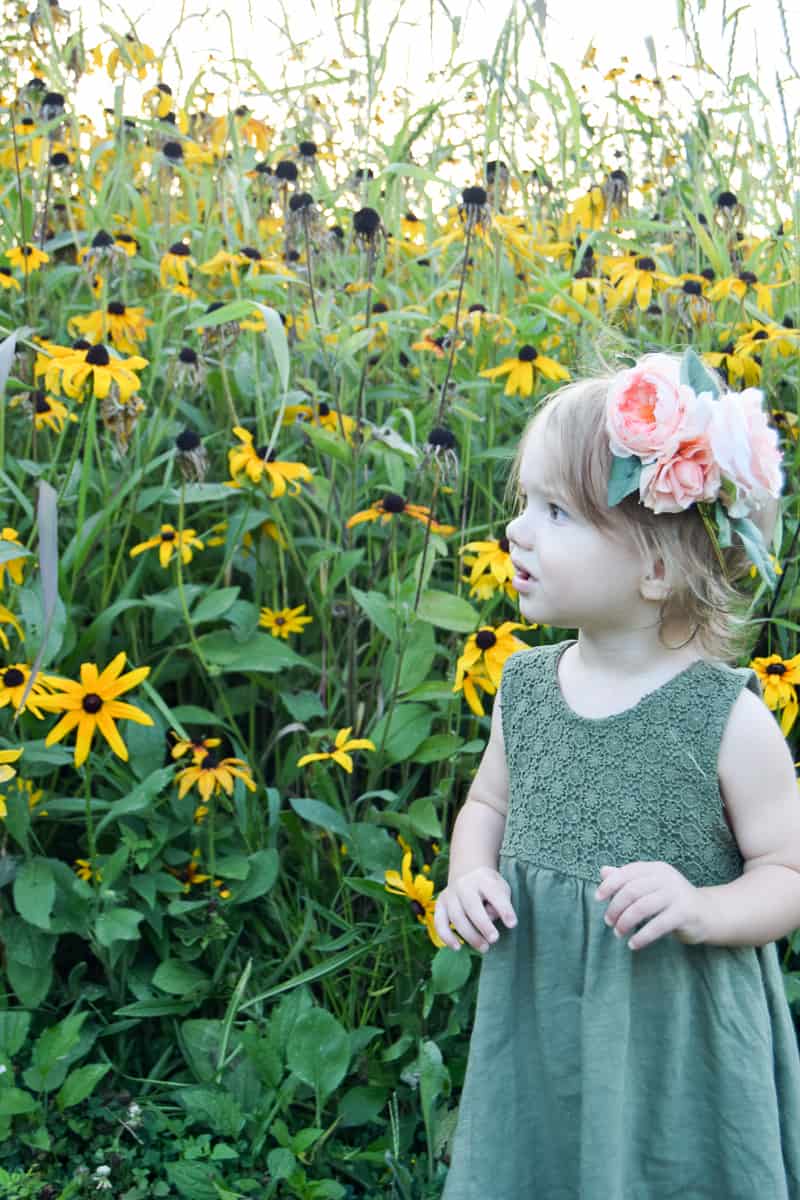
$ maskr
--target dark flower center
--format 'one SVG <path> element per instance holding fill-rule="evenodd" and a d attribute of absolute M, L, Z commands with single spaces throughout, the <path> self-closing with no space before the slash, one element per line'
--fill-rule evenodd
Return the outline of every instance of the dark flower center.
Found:
<path fill-rule="evenodd" d="M 259 174 L 273 175 L 272 167 L 268 163 L 264 162 L 260 162 L 256 165 L 255 170 Z"/>
<path fill-rule="evenodd" d="M 636 259 L 634 265 L 638 270 L 651 272 L 656 270 L 656 265 L 653 259 L 648 256 L 643 256 Z"/>
<path fill-rule="evenodd" d="M 34 252 L 34 248 L 31 244 L 26 244 L 20 248 L 23 256 L 26 257 L 30 256 Z"/>
<path fill-rule="evenodd" d="M 92 348 L 87 339 L 79 338 L 72 343 L 72 349 L 78 351 L 87 351 Z"/>
<path fill-rule="evenodd" d="M 194 430 L 187 429 L 178 434 L 175 440 L 176 445 L 179 451 L 186 453 L 190 452 L 198 448 L 201 444 L 201 440 L 198 434 Z"/>
<path fill-rule="evenodd" d="M 97 693 L 87 693 L 82 700 L 82 706 L 85 712 L 91 714 L 95 714 L 101 709 L 103 702 L 102 698 Z"/>
<path fill-rule="evenodd" d="M 424 906 L 417 900 L 415 899 L 410 902 L 412 910 L 416 916 L 424 916 L 425 912 Z"/>
<path fill-rule="evenodd" d="M 51 407 L 43 390 L 37 390 L 30 395 L 34 403 L 35 411 L 38 413 L 46 413 L 51 411 Z"/>
<path fill-rule="evenodd" d="M 688 280 L 684 282 L 682 289 L 685 294 L 690 295 L 702 295 L 702 289 L 700 283 L 695 280 Z"/>
<path fill-rule="evenodd" d="M 10 268 L 4 266 L 0 266 L 0 274 L 7 277 L 11 277 L 12 273 Z"/>
<path fill-rule="evenodd" d="M 223 307 L 223 301 L 215 301 L 210 303 L 205 311 L 207 315 Z"/>
<path fill-rule="evenodd" d="M 718 197 L 716 203 L 719 208 L 733 208 L 738 204 L 737 196 L 730 191 L 722 191 Z"/>
<path fill-rule="evenodd" d="M 296 164 L 288 160 L 283 160 L 276 165 L 274 173 L 277 178 L 283 181 L 292 182 L 296 181 L 298 176 L 298 170 Z"/>
<path fill-rule="evenodd" d="M 172 91 L 171 87 L 167 84 L 163 82 L 158 82 L 155 89 L 166 95 L 172 96 Z"/>
<path fill-rule="evenodd" d="M 96 234 L 92 240 L 91 245 L 94 248 L 104 248 L 113 245 L 114 240 L 112 236 L 102 229 Z"/>
<path fill-rule="evenodd" d="M 86 361 L 92 365 L 106 366 L 110 363 L 110 358 L 107 349 L 101 344 L 91 346 L 86 355 Z"/>
<path fill-rule="evenodd" d="M 166 141 L 161 149 L 164 156 L 171 160 L 176 161 L 183 159 L 184 154 L 182 144 L 176 141 Z"/>
<path fill-rule="evenodd" d="M 532 345 L 525 345 L 518 351 L 518 360 L 521 362 L 531 362 L 535 360 L 537 356 L 537 351 Z"/>
<path fill-rule="evenodd" d="M 289 201 L 289 205 L 290 211 L 295 212 L 309 208 L 314 204 L 313 197 L 308 192 L 294 194 Z"/>
<path fill-rule="evenodd" d="M 215 770 L 219 765 L 219 757 L 210 751 L 208 751 L 202 760 L 201 765 L 201 770 Z"/>
<path fill-rule="evenodd" d="M 734 355 L 734 345 L 733 341 L 729 341 L 723 348 L 722 353 L 729 355 Z"/>
<path fill-rule="evenodd" d="M 410 210 L 405 213 L 404 218 L 405 221 L 411 223 L 417 223 L 421 220 Z"/>
<path fill-rule="evenodd" d="M 749 271 L 743 271 L 738 274 L 738 279 L 746 284 L 751 285 L 757 282 L 757 276 L 753 273 Z"/>
<path fill-rule="evenodd" d="M 626 172 L 620 168 L 616 168 L 610 172 L 609 178 L 614 181 L 620 183 L 628 184 L 628 178 Z"/>
<path fill-rule="evenodd" d="M 484 652 L 496 644 L 497 640 L 495 633 L 490 629 L 480 629 L 476 635 L 476 645 Z"/>
<path fill-rule="evenodd" d="M 353 225 L 356 233 L 361 237 L 370 238 L 374 237 L 380 226 L 380 217 L 376 210 L 369 207 L 365 207 L 356 212 L 353 216 Z"/>
<path fill-rule="evenodd" d="M 121 302 L 117 301 L 113 301 L 108 304 L 107 308 L 108 314 L 120 316 L 126 313 L 126 306 Z"/>
<path fill-rule="evenodd" d="M 716 274 L 713 268 L 709 267 L 705 267 L 699 272 L 703 278 L 709 282 L 713 282 L 716 278 Z"/>
<path fill-rule="evenodd" d="M 190 248 L 183 242 L 176 242 L 170 246 L 169 251 L 170 254 L 182 257 L 186 257 L 190 255 Z"/>
<path fill-rule="evenodd" d="M 453 433 L 445 427 L 434 427 L 430 432 L 428 436 L 428 443 L 433 446 L 448 450 L 454 449 L 456 445 L 456 439 Z"/>
<path fill-rule="evenodd" d="M 293 249 L 288 252 L 285 257 L 286 261 L 291 262 L 295 262 L 299 260 L 300 256 L 299 251 Z"/>
<path fill-rule="evenodd" d="M 189 365 L 196 365 L 198 360 L 197 352 L 193 348 L 186 346 L 181 348 L 178 357 L 180 362 Z"/>
<path fill-rule="evenodd" d="M 486 306 L 480 303 L 476 303 L 469 306 L 468 312 L 487 312 Z"/>
<path fill-rule="evenodd" d="M 768 339 L 769 335 L 768 335 L 767 331 L 762 329 L 755 332 L 752 336 L 752 340 L 763 340 Z"/>
<path fill-rule="evenodd" d="M 491 160 L 486 163 L 486 180 L 490 183 L 494 182 L 496 174 L 499 172 L 502 177 L 503 172 L 507 172 L 507 166 L 503 161 Z"/>
<path fill-rule="evenodd" d="M 286 624 L 286 618 L 282 616 L 277 616 L 273 619 L 275 624 L 281 626 Z"/>
<path fill-rule="evenodd" d="M 261 253 L 256 248 L 248 246 L 243 246 L 238 252 L 253 261 L 261 261 L 262 257 Z"/>
<path fill-rule="evenodd" d="M 464 206 L 470 206 L 481 207 L 485 205 L 487 201 L 487 192 L 483 187 L 477 186 L 473 186 L 462 189 L 462 199 Z"/>
<path fill-rule="evenodd" d="M 261 459 L 266 462 L 272 462 L 276 460 L 275 452 L 269 450 L 267 445 L 262 445 L 256 449 L 255 454 Z"/>
<path fill-rule="evenodd" d="M 782 326 L 787 329 L 794 329 L 795 327 L 793 316 L 790 314 L 786 314 L 782 321 Z"/>
<path fill-rule="evenodd" d="M 503 552 L 508 553 L 509 551 L 509 542 L 507 537 L 503 536 L 499 539 L 498 543 L 500 548 Z"/>
<path fill-rule="evenodd" d="M 382 502 L 382 507 L 385 512 L 396 514 L 402 513 L 406 507 L 406 502 L 404 498 L 398 494 L 389 492 L 384 495 Z"/>
<path fill-rule="evenodd" d="M 388 311 L 388 306 L 384 301 L 379 301 L 374 304 L 372 309 L 373 313 L 383 313 Z"/>
<path fill-rule="evenodd" d="M 371 168 L 358 168 L 354 170 L 354 178 L 359 182 L 365 179 L 370 179 L 374 178 L 374 174 Z"/>
<path fill-rule="evenodd" d="M 25 677 L 22 671 L 17 668 L 7 668 L 3 676 L 3 683 L 6 688 L 14 688 L 20 686 L 24 681 Z"/>
<path fill-rule="evenodd" d="M 66 153 L 59 151 L 50 156 L 50 165 L 56 168 L 62 167 L 68 165 L 70 161 L 68 156 Z"/>
<path fill-rule="evenodd" d="M 116 240 L 125 244 L 133 244 L 138 248 L 139 244 L 136 238 L 129 234 L 124 232 L 120 232 L 116 234 Z"/>
<path fill-rule="evenodd" d="M 787 668 L 784 663 L 776 663 L 766 666 L 766 672 L 769 675 L 774 675 L 781 676 L 786 672 Z"/>
<path fill-rule="evenodd" d="M 160 536 L 161 541 L 169 543 L 176 540 L 176 533 L 173 531 L 163 531 Z"/>
<path fill-rule="evenodd" d="M 300 153 L 304 157 L 312 157 L 316 155 L 317 151 L 317 145 L 314 141 L 308 140 L 300 141 L 298 148 Z"/>
<path fill-rule="evenodd" d="M 330 406 L 324 401 L 319 403 L 318 408 L 318 413 L 320 417 L 324 417 L 330 415 L 331 411 Z"/>

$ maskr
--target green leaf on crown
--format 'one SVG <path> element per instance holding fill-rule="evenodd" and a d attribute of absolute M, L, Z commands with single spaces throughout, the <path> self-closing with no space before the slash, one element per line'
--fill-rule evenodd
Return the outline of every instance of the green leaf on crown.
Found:
<path fill-rule="evenodd" d="M 637 456 L 623 457 L 614 454 L 611 473 L 608 484 L 608 507 L 613 507 L 628 495 L 638 489 L 641 470 L 641 461 Z"/>
<path fill-rule="evenodd" d="M 742 517 L 730 518 L 730 527 L 740 538 L 751 561 L 756 567 L 762 579 L 771 590 L 777 586 L 777 576 L 772 563 L 762 534 L 758 527 L 749 519 Z"/>
<path fill-rule="evenodd" d="M 681 360 L 680 371 L 680 380 L 682 384 L 687 384 L 698 394 L 702 392 L 710 392 L 713 399 L 717 399 L 720 393 L 720 389 L 715 378 L 693 349 L 691 347 L 686 349 Z"/>

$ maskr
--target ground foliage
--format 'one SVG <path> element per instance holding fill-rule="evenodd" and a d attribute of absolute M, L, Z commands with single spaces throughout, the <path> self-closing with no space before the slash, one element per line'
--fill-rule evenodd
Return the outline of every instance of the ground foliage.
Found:
<path fill-rule="evenodd" d="M 783 438 L 788 478 L 774 592 L 751 580 L 752 653 L 776 716 L 794 737 L 797 630 L 798 199 L 787 194 L 796 132 L 784 107 L 785 143 L 752 124 L 764 101 L 753 79 L 728 77 L 712 100 L 699 44 L 688 79 L 585 59 L 565 69 L 520 52 L 542 13 L 516 4 L 489 59 L 458 63 L 458 23 L 435 103 L 420 105 L 408 89 L 381 90 L 390 40 L 375 54 L 365 6 L 355 5 L 339 56 L 289 79 L 305 51 L 286 37 L 285 78 L 270 89 L 240 51 L 234 70 L 179 83 L 173 59 L 110 25 L 96 46 L 58 4 L 4 5 L 0 166 L 0 367 L 6 398 L 0 408 L 0 709 L 2 992 L 0 1029 L 0 1178 L 5 1196 L 238 1197 L 438 1196 L 444 1180 L 475 995 L 477 956 L 440 947 L 430 916 L 447 871 L 447 836 L 489 730 L 485 709 L 507 652 L 565 636 L 518 622 L 504 539 L 508 464 L 526 417 L 549 390 L 605 358 L 622 366 L 646 350 L 692 346 L 736 388 L 760 385 Z M 77 92 L 84 78 L 103 79 L 107 108 L 94 122 L 83 115 Z M 782 945 L 788 995 L 795 1000 L 794 944 Z M 607 102 L 600 110 L 586 86 L 602 79 Z M 692 9 L 678 9 L 691 45 Z"/>

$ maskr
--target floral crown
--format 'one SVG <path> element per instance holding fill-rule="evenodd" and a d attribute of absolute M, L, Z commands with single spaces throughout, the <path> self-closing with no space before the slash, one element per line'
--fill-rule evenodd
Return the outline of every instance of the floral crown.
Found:
<path fill-rule="evenodd" d="M 660 352 L 647 355 L 612 379 L 607 392 L 606 426 L 614 459 L 608 486 L 608 503 L 611 508 L 637 489 L 641 503 L 655 513 L 678 513 L 696 505 L 711 538 L 721 567 L 725 571 L 722 549 L 730 546 L 736 534 L 768 587 L 776 586 L 776 576 L 760 529 L 749 517 L 753 510 L 780 496 L 783 484 L 782 458 L 777 431 L 769 425 L 762 406 L 763 392 L 755 388 L 721 394 L 716 380 L 692 349 L 687 349 L 680 360 Z"/>

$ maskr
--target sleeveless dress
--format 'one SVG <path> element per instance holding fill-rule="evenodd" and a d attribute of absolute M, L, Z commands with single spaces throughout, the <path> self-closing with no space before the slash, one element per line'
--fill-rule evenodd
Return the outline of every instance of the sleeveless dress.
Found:
<path fill-rule="evenodd" d="M 482 957 L 474 1021 L 444 1200 L 800 1200 L 800 1054 L 775 942 L 759 947 L 688 946 L 670 934 L 635 952 L 604 923 L 607 902 L 594 899 L 602 867 L 649 859 L 670 862 L 698 887 L 730 883 L 742 873 L 744 863 L 722 807 L 717 765 L 720 742 L 732 705 L 745 685 L 761 694 L 754 672 L 707 661 L 697 661 L 627 710 L 602 719 L 580 717 L 565 702 L 557 676 L 558 659 L 574 639 L 510 655 L 502 675 L 501 712 L 510 783 L 509 810 L 497 868 L 510 886 L 517 927 L 495 923 L 499 938 Z"/>

